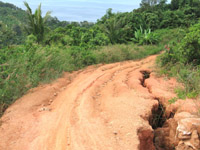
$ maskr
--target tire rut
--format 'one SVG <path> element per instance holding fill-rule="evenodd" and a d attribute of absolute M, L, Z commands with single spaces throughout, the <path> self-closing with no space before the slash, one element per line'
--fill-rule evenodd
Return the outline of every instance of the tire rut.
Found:
<path fill-rule="evenodd" d="M 30 150 L 91 150 L 95 149 L 100 150 L 126 150 L 130 149 L 139 150 L 139 142 L 137 130 L 142 126 L 151 131 L 151 127 L 148 121 L 143 119 L 141 116 L 150 112 L 156 103 L 150 96 L 148 90 L 140 85 L 140 80 L 142 77 L 141 70 L 150 69 L 155 61 L 156 56 L 152 56 L 140 61 L 131 61 L 105 65 L 91 66 L 72 75 L 73 79 L 67 84 L 63 84 L 64 80 L 57 81 L 57 88 L 53 91 L 53 101 L 47 106 L 51 109 L 48 111 L 43 111 L 39 112 L 31 108 L 36 102 L 32 98 L 44 99 L 43 97 L 52 94 L 52 90 L 41 88 L 21 98 L 20 104 L 28 104 L 28 109 L 23 111 L 21 105 L 17 105 L 18 101 L 6 111 L 11 111 L 11 113 L 5 113 L 2 119 L 6 118 L 13 117 L 12 122 L 8 120 L 7 123 L 3 123 L 2 129 L 0 129 L 0 137 L 6 137 L 0 143 L 0 149 L 9 150 L 19 150 L 23 149 Z M 16 113 L 21 111 L 24 112 L 17 115 L 21 117 L 21 120 L 18 120 L 16 115 L 12 111 Z M 14 133 L 18 132 L 16 137 L 12 138 L 12 133 Z M 45 98 L 40 105 L 48 99 Z M 39 91 L 43 94 L 36 95 Z M 13 143 L 9 145 L 11 138 Z M 21 122 L 24 118 L 25 122 Z M 21 116 L 26 113 L 26 116 Z M 55 86 L 53 82 L 52 86 Z"/>

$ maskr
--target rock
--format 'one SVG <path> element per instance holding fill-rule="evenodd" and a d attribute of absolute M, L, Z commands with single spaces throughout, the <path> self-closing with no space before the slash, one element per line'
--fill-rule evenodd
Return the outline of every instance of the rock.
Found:
<path fill-rule="evenodd" d="M 178 138 L 183 136 L 188 137 L 186 136 L 191 136 L 191 135 L 193 131 L 198 129 L 200 126 L 200 118 L 184 118 L 186 119 L 182 119 L 178 121 L 177 134 Z"/>
<path fill-rule="evenodd" d="M 180 114 L 178 115 L 180 116 L 175 119 L 179 118 L 180 120 L 178 121 L 177 134 L 176 136 L 179 140 L 180 141 L 178 146 L 177 146 L 176 150 L 199 150 L 200 148 L 199 132 L 200 124 L 200 118 L 197 118 L 197 116 L 186 114 L 188 113 L 181 113 L 188 116 L 186 117 L 194 117 L 192 118 L 186 118 L 182 119 L 183 117 L 182 115 L 182 118 Z"/>
<path fill-rule="evenodd" d="M 172 118 L 166 121 L 167 122 L 169 126 L 168 129 L 169 129 L 168 134 L 169 132 L 168 140 L 166 140 L 167 146 L 171 148 L 172 150 L 174 146 L 174 145 L 178 145 L 178 141 L 179 143 L 178 139 L 174 138 L 176 137 L 176 129 L 178 125 L 176 121 L 174 120 L 176 119 L 172 119 Z"/>
<path fill-rule="evenodd" d="M 176 103 L 175 103 L 170 106 L 172 110 L 176 110 L 176 113 L 184 112 L 188 112 L 188 113 L 192 114 L 196 113 L 197 114 L 199 110 L 199 103 L 198 105 L 199 102 L 194 101 L 196 100 L 189 99 L 185 99 L 187 100 L 177 100 Z"/>
<path fill-rule="evenodd" d="M 198 150 L 200 149 L 200 145 L 199 136 L 197 130 L 195 130 L 192 132 L 191 141 L 190 139 L 191 145 L 194 147 L 192 148 L 196 148 Z"/>
<path fill-rule="evenodd" d="M 170 150 L 174 149 L 175 146 L 176 148 L 176 150 L 200 150 L 200 142 L 199 138 L 200 132 L 200 118 L 196 115 L 192 115 L 188 112 L 182 112 L 175 114 L 174 118 L 171 118 L 166 121 L 162 128 L 159 128 L 154 131 L 155 136 L 154 141 L 155 141 L 156 149 L 159 150 L 165 147 L 165 150 Z"/>
<path fill-rule="evenodd" d="M 191 146 L 187 145 L 186 145 L 182 142 L 180 142 L 178 146 L 177 145 L 176 150 L 194 150 Z"/>
<path fill-rule="evenodd" d="M 114 131 L 113 134 L 116 135 L 118 134 L 117 131 Z"/>
<path fill-rule="evenodd" d="M 46 107 L 43 107 L 38 110 L 39 112 L 46 111 L 51 111 L 51 109 Z"/>
<path fill-rule="evenodd" d="M 195 118 L 195 116 L 190 114 L 189 112 L 179 112 L 181 113 L 176 113 L 174 117 L 175 120 L 178 121 L 182 119 L 189 118 Z"/>
<path fill-rule="evenodd" d="M 178 139 L 181 140 L 189 140 L 191 137 L 191 132 L 186 133 L 188 132 L 183 133 L 185 132 L 180 132 L 178 135 Z"/>

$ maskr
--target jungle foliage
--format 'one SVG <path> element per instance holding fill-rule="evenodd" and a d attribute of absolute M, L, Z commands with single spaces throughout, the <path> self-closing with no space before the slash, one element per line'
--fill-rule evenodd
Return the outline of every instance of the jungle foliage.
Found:
<path fill-rule="evenodd" d="M 113 44 L 120 43 L 125 43 L 129 42 L 133 39 L 137 38 L 135 33 L 141 31 L 141 30 L 149 32 L 149 28 L 151 30 L 151 34 L 146 34 L 142 38 L 147 37 L 154 41 L 152 42 L 140 42 L 136 41 L 136 43 L 145 44 L 151 44 L 155 43 L 156 39 L 156 35 L 153 34 L 154 31 L 158 29 L 171 28 L 183 27 L 184 28 L 197 23 L 198 19 L 200 16 L 200 0 L 172 0 L 170 4 L 166 3 L 166 0 L 142 0 L 140 8 L 136 9 L 131 12 L 120 13 L 113 13 L 111 8 L 107 10 L 106 14 L 102 18 L 98 19 L 96 23 L 92 23 L 85 21 L 79 23 L 75 22 L 59 21 L 56 17 L 52 17 L 47 14 L 47 16 L 43 18 L 37 18 L 36 13 L 41 13 L 41 5 L 34 14 L 31 11 L 30 7 L 28 7 L 27 11 L 22 10 L 11 4 L 0 2 L 0 19 L 1 23 L 9 27 L 7 28 L 13 32 L 12 37 L 14 39 L 9 42 L 5 42 L 0 46 L 7 46 L 11 44 L 18 44 L 23 43 L 28 33 L 28 35 L 32 34 L 37 37 L 38 41 L 44 44 L 48 44 L 52 43 L 54 44 L 59 41 L 58 45 L 59 44 L 68 45 L 83 45 L 84 41 L 88 46 L 88 42 L 94 45 L 96 40 L 106 40 L 106 41 L 102 41 L 104 44 L 97 42 L 97 45 L 104 45 L 109 43 Z M 35 20 L 38 24 L 33 25 L 30 20 Z M 59 30 L 59 36 L 58 34 L 52 37 Z M 92 37 L 93 42 L 89 41 Z M 57 37 L 62 40 L 57 40 L 56 36 Z M 79 40 L 82 36 L 82 42 Z M 107 37 L 110 40 L 107 42 Z M 72 42 L 71 40 L 75 40 Z"/>

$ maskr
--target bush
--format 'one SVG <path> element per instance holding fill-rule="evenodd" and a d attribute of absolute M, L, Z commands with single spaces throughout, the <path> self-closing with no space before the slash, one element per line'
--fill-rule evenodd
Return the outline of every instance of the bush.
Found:
<path fill-rule="evenodd" d="M 184 64 L 193 63 L 193 65 L 199 65 L 200 63 L 200 26 L 200 22 L 189 28 L 189 31 L 181 41 L 180 43 L 174 43 L 169 47 L 167 48 L 165 53 L 161 56 L 161 65 L 163 66 L 169 63 L 173 63 L 180 62 Z"/>
<path fill-rule="evenodd" d="M 75 65 L 77 69 L 79 69 L 89 65 L 96 64 L 97 60 L 96 61 L 96 56 L 92 50 L 88 50 L 87 47 L 79 47 L 76 46 L 72 47 L 69 51 L 69 53 L 72 59 L 71 63 Z"/>
<path fill-rule="evenodd" d="M 75 66 L 71 62 L 71 58 L 67 49 L 59 49 L 56 47 L 48 47 L 50 46 L 43 47 L 36 44 L 32 45 L 32 47 L 22 46 L 13 47 L 1 50 L 0 57 L 4 65 L 0 65 L 0 105 L 5 106 L 1 109 L 4 109 L 16 99 L 25 94 L 27 90 L 38 85 L 40 81 L 41 82 L 45 82 L 58 77 L 63 71 L 68 71 L 75 70 Z M 1 112 L 4 110 L 0 110 L 0 114 Z"/>
<path fill-rule="evenodd" d="M 180 51 L 181 57 L 179 57 L 181 62 L 186 63 L 184 64 L 189 63 L 193 63 L 197 65 L 199 65 L 200 63 L 200 58 L 199 60 L 200 56 L 200 22 L 197 24 L 196 24 L 190 28 L 188 33 L 186 34 L 185 38 L 181 41 L 179 51 Z"/>
<path fill-rule="evenodd" d="M 104 46 L 109 44 L 110 42 L 109 38 L 103 33 L 97 33 L 95 37 L 89 40 L 89 45 L 92 45 L 97 46 L 95 45 L 100 46 Z"/>
<path fill-rule="evenodd" d="M 137 29 L 134 34 L 134 38 L 132 38 L 132 41 L 135 43 L 137 43 L 141 45 L 146 44 L 154 44 L 158 43 L 158 37 L 156 33 L 151 32 L 151 29 L 145 30 L 141 29 L 143 28 L 141 26 L 140 29 Z"/>

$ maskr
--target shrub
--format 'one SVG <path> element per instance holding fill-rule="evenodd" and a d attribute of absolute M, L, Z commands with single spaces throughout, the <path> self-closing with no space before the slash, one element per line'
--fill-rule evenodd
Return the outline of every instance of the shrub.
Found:
<path fill-rule="evenodd" d="M 190 27 L 189 31 L 185 36 L 180 42 L 181 43 L 173 43 L 166 51 L 161 57 L 161 65 L 163 66 L 167 64 L 168 63 L 173 63 L 180 62 L 185 64 L 192 63 L 194 64 L 192 65 L 199 65 L 200 63 L 200 25 L 200 21 L 199 23 L 194 25 L 195 26 Z"/>
<path fill-rule="evenodd" d="M 48 47 L 50 46 L 43 47 L 36 44 L 32 45 L 32 47 L 22 46 L 13 47 L 5 49 L 6 50 L 1 50 L 0 57 L 0 61 L 2 57 L 2 63 L 5 65 L 0 65 L 0 104 L 1 108 L 0 113 L 10 104 L 16 99 L 25 94 L 27 90 L 38 85 L 40 81 L 41 82 L 49 81 L 51 79 L 56 78 L 64 71 L 68 71 L 75 70 L 75 66 L 71 62 L 71 58 L 67 49 L 59 49 L 56 47 Z"/>
<path fill-rule="evenodd" d="M 151 29 L 145 30 L 144 31 L 140 25 L 140 29 L 137 29 L 134 34 L 134 38 L 132 38 L 132 41 L 135 43 L 139 43 L 140 45 L 145 44 L 154 44 L 158 43 L 158 37 L 156 33 L 151 32 Z"/>
<path fill-rule="evenodd" d="M 93 45 L 104 46 L 109 44 L 110 42 L 109 38 L 103 33 L 97 33 L 95 37 L 91 39 L 90 38 L 89 45 Z"/>
<path fill-rule="evenodd" d="M 197 24 L 196 24 L 190 28 L 188 33 L 186 34 L 185 38 L 181 41 L 179 50 L 181 55 L 180 60 L 181 61 L 186 64 L 187 63 L 191 63 L 191 62 L 197 65 L 199 65 L 200 63 L 200 58 L 199 60 L 200 56 L 200 22 Z"/>
<path fill-rule="evenodd" d="M 96 64 L 96 56 L 93 52 L 92 50 L 88 50 L 87 47 L 79 47 L 75 46 L 71 48 L 69 52 L 72 59 L 71 63 L 75 65 L 77 69 L 79 69 L 89 65 Z"/>

